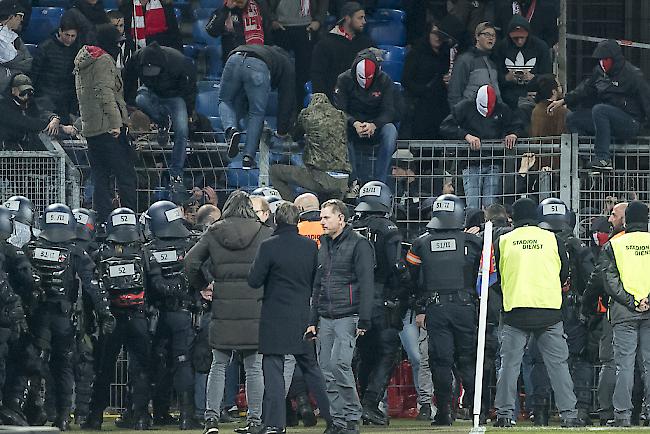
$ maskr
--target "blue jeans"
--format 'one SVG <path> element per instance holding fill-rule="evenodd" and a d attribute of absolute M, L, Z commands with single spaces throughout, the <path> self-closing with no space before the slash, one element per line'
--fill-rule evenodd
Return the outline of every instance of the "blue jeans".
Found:
<path fill-rule="evenodd" d="M 182 176 L 185 161 L 187 140 L 189 135 L 187 107 L 184 99 L 180 97 L 162 98 L 157 95 L 146 87 L 142 85 L 138 90 L 135 101 L 136 105 L 152 119 L 156 124 L 166 126 L 167 124 L 167 116 L 171 116 L 172 127 L 174 134 L 174 145 L 172 151 L 171 163 L 169 166 L 170 175 L 174 177 Z"/>
<path fill-rule="evenodd" d="M 608 104 L 601 103 L 593 106 L 590 110 L 586 109 L 568 113 L 566 123 L 570 132 L 582 135 L 595 135 L 595 145 L 594 150 L 596 159 L 601 160 L 610 160 L 610 148 L 612 136 L 625 140 L 629 139 L 638 135 L 640 128 L 640 123 L 630 115 L 618 108 Z"/>
<path fill-rule="evenodd" d="M 262 60 L 236 52 L 228 60 L 223 71 L 219 96 L 219 112 L 224 130 L 231 128 L 237 128 L 239 119 L 243 117 L 243 113 L 238 113 L 238 108 L 242 107 L 240 100 L 245 96 L 248 102 L 247 125 L 246 141 L 243 155 L 254 157 L 259 145 L 264 123 L 266 108 L 271 87 L 271 81 L 270 72 L 267 66 Z"/>
<path fill-rule="evenodd" d="M 358 179 L 362 185 L 371 180 L 377 180 L 386 183 L 390 172 L 391 166 L 392 156 L 396 148 L 397 130 L 394 124 L 388 123 L 376 132 L 379 144 L 373 145 L 362 143 L 368 141 L 364 139 L 360 140 L 354 131 L 349 131 L 348 149 L 350 162 L 352 167 L 351 179 Z M 371 158 L 374 150 L 375 162 L 373 167 Z"/>
<path fill-rule="evenodd" d="M 470 165 L 462 171 L 466 205 L 469 208 L 481 209 L 481 206 L 486 207 L 496 202 L 496 197 L 501 193 L 500 174 L 502 170 L 500 164 L 486 164 L 479 166 Z"/>

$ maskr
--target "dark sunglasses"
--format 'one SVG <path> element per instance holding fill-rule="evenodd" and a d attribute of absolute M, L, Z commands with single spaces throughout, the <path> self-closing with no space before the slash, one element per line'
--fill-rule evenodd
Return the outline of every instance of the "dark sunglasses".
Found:
<path fill-rule="evenodd" d="M 32 96 L 34 93 L 34 91 L 30 89 L 28 89 L 19 93 L 19 96 L 23 97 L 28 96 Z"/>

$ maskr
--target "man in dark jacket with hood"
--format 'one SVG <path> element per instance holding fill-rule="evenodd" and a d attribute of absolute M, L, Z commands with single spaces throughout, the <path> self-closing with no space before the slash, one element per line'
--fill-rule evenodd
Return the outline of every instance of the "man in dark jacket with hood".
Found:
<path fill-rule="evenodd" d="M 209 284 L 203 272 L 203 265 L 207 260 L 212 264 L 214 288 L 209 336 L 210 345 L 213 349 L 213 359 L 207 386 L 206 419 L 205 432 L 218 432 L 218 423 L 224 391 L 225 371 L 234 349 L 243 352 L 248 406 L 247 427 L 236 432 L 243 434 L 256 434 L 261 428 L 263 390 L 262 357 L 258 352 L 259 340 L 259 327 L 263 289 L 252 289 L 247 282 L 250 268 L 261 243 L 271 236 L 272 229 L 260 222 L 255 213 L 248 194 L 238 190 L 230 195 L 223 208 L 222 218 L 208 229 L 186 256 L 184 263 L 187 277 L 191 286 L 198 291 L 205 289 Z"/>
<path fill-rule="evenodd" d="M 73 72 L 74 66 L 74 60 L 79 50 L 80 46 L 77 39 L 79 30 L 79 26 L 75 20 L 68 16 L 61 20 L 58 31 L 45 41 L 40 44 L 34 57 L 31 75 L 39 101 L 43 107 L 54 111 L 60 115 L 64 123 L 69 123 L 70 113 L 78 113 L 78 109 Z"/>
<path fill-rule="evenodd" d="M 186 147 L 189 131 L 188 123 L 194 113 L 196 93 L 196 73 L 193 65 L 181 52 L 169 47 L 164 47 L 155 42 L 150 45 L 135 52 L 127 63 L 123 72 L 126 102 L 134 103 L 158 125 L 158 141 L 161 146 L 168 144 L 170 125 L 174 132 L 174 143 L 169 170 L 174 201 L 178 201 L 185 196 L 186 190 L 183 184 L 183 170 L 186 154 Z M 138 81 L 141 85 L 138 89 Z"/>
<path fill-rule="evenodd" d="M 554 6 L 552 0 L 506 0 L 496 2 L 495 11 L 495 24 L 505 38 L 507 34 L 506 30 L 510 21 L 514 15 L 518 15 L 524 18 L 530 23 L 532 32 L 546 43 L 549 47 L 553 47 L 559 41 L 559 30 L 557 22 L 559 13 Z"/>
<path fill-rule="evenodd" d="M 595 171 L 613 170 L 610 149 L 612 136 L 622 140 L 626 140 L 636 136 L 650 114 L 650 88 L 641 70 L 628 62 L 624 57 L 620 46 L 617 41 L 610 39 L 599 43 L 592 56 L 599 60 L 591 75 L 570 92 L 562 99 L 552 102 L 548 108 L 550 114 L 555 108 L 567 104 L 569 108 L 577 106 L 580 102 L 594 98 L 599 102 L 589 110 L 580 110 L 570 113 L 567 117 L 567 126 L 570 132 L 585 135 L 595 135 L 594 158 L 589 164 L 589 168 Z"/>
<path fill-rule="evenodd" d="M 549 47 L 539 38 L 531 33 L 530 24 L 522 15 L 514 15 L 509 23 L 505 38 L 496 45 L 494 56 L 499 73 L 499 83 L 503 100 L 513 110 L 517 109 L 519 99 L 527 97 L 527 85 L 538 75 L 552 72 L 552 66 Z"/>
<path fill-rule="evenodd" d="M 478 91 L 474 100 L 463 100 L 452 108 L 451 114 L 441 124 L 441 134 L 447 138 L 457 140 L 465 140 L 470 147 L 469 156 L 474 158 L 482 155 L 481 149 L 483 140 L 495 140 L 504 139 L 505 149 L 512 149 L 518 137 L 521 137 L 524 133 L 520 118 L 514 115 L 507 105 L 498 101 L 495 90 L 490 85 L 484 85 Z M 489 159 L 485 162 L 475 158 L 463 171 L 463 182 L 467 206 L 480 209 L 494 203 L 501 190 L 499 175 L 502 171 L 502 164 L 497 160 Z M 496 151 L 491 148 L 485 154 L 494 157 Z"/>
<path fill-rule="evenodd" d="M 340 74 L 347 70 L 359 52 L 370 47 L 374 46 L 374 42 L 363 32 L 366 21 L 364 8 L 357 1 L 349 1 L 342 6 L 339 23 L 315 45 L 312 55 L 311 74 L 313 93 L 325 93 L 331 101 L 337 80 Z"/>
<path fill-rule="evenodd" d="M 247 132 L 242 161 L 242 169 L 251 169 L 254 165 L 254 160 L 262 133 L 269 94 L 272 88 L 276 88 L 278 92 L 278 121 L 277 136 L 286 137 L 291 129 L 295 105 L 295 78 L 294 65 L 287 52 L 278 46 L 256 45 L 240 45 L 231 52 L 222 75 L 219 97 L 219 110 L 228 146 L 228 156 L 233 159 L 239 152 L 239 144 L 240 134 L 237 128 L 240 119 L 247 118 Z M 248 114 L 238 113 L 236 108 L 244 106 L 242 98 L 248 101 Z"/>
<path fill-rule="evenodd" d="M 641 357 L 646 373 L 650 368 L 650 306 L 648 301 L 650 294 L 650 235 L 648 231 L 648 207 L 640 201 L 631 201 L 625 212 L 625 234 L 612 239 L 604 245 L 601 257 L 604 273 L 603 280 L 605 290 L 610 297 L 609 316 L 613 329 L 613 338 L 614 358 L 616 365 L 616 384 L 613 397 L 614 417 L 611 426 L 631 427 L 632 401 L 631 393 L 634 381 L 634 369 L 637 352 L 641 351 Z M 650 398 L 650 391 L 646 386 L 645 391 L 646 403 Z"/>
<path fill-rule="evenodd" d="M 392 156 L 396 148 L 397 130 L 394 123 L 397 121 L 396 104 L 397 89 L 389 76 L 380 69 L 379 61 L 373 51 L 369 49 L 360 52 L 352 64 L 351 68 L 340 75 L 334 92 L 334 105 L 347 114 L 348 146 L 353 180 L 358 180 L 360 185 L 372 180 L 376 180 L 386 183 L 390 170 Z M 373 168 L 369 167 L 367 158 L 374 153 L 376 158 Z"/>

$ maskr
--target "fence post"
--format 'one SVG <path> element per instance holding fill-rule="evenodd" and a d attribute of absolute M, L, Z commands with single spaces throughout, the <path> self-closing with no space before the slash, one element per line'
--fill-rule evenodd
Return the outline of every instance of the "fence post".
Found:
<path fill-rule="evenodd" d="M 570 134 L 562 134 L 560 144 L 560 199 L 566 204 L 572 204 L 572 179 L 571 181 L 572 173 L 572 138 Z"/>
<path fill-rule="evenodd" d="M 571 143 L 571 175 L 570 173 L 571 181 L 571 209 L 575 210 L 578 214 L 580 211 L 581 185 L 579 175 L 579 166 L 578 162 L 579 150 L 579 135 L 574 133 L 570 135 Z M 578 231 L 578 227 L 576 225 L 576 231 Z"/>
<path fill-rule="evenodd" d="M 72 208 L 79 208 L 81 205 L 81 174 L 59 142 L 42 133 L 39 136 L 39 137 L 47 149 L 55 153 L 60 157 L 59 166 L 62 181 L 59 200 L 64 203 L 68 204 Z M 66 196 L 66 184 L 70 184 L 70 197 Z"/>
<path fill-rule="evenodd" d="M 259 149 L 259 171 L 258 186 L 269 186 L 269 168 L 270 164 L 269 159 L 269 153 L 271 134 L 271 130 L 267 128 L 264 128 L 260 142 Z"/>

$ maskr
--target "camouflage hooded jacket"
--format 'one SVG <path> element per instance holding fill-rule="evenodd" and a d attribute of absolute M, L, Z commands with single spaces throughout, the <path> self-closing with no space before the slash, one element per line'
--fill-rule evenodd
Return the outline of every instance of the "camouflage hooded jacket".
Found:
<path fill-rule="evenodd" d="M 303 156 L 304 164 L 308 167 L 324 171 L 334 171 L 346 173 L 350 173 L 351 169 L 348 156 L 347 139 L 347 119 L 345 113 L 335 108 L 330 102 L 326 95 L 322 93 L 315 93 L 308 107 L 302 110 L 297 120 L 297 130 L 300 134 L 304 133 L 306 144 Z"/>

